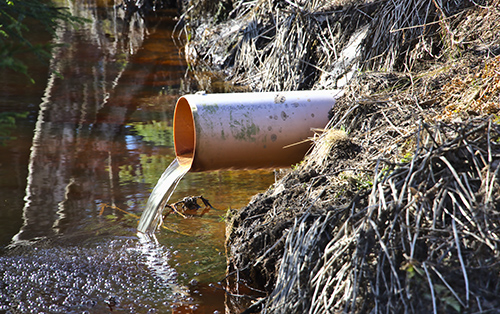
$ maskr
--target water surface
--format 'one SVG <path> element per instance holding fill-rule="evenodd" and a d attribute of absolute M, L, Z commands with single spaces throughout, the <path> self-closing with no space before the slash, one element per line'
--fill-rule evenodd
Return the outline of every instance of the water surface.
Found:
<path fill-rule="evenodd" d="M 66 44 L 54 52 L 54 58 L 50 65 L 41 65 L 27 58 L 35 85 L 23 76 L 5 72 L 0 77 L 0 112 L 12 113 L 15 121 L 0 147 L 0 312 L 29 313 L 44 311 L 54 313 L 108 313 L 111 309 L 128 313 L 165 312 L 212 313 L 225 311 L 226 296 L 216 283 L 223 280 L 225 267 L 223 218 L 226 209 L 244 206 L 252 195 L 264 191 L 273 180 L 273 174 L 265 171 L 189 173 L 182 179 L 171 198 L 172 203 L 189 195 L 203 195 L 216 208 L 205 215 L 185 218 L 170 214 L 159 232 L 151 239 L 139 239 L 136 233 L 138 219 L 155 184 L 174 157 L 172 138 L 172 115 L 175 102 L 180 95 L 195 92 L 198 86 L 186 71 L 187 67 L 171 39 L 176 11 L 167 11 L 167 17 L 144 20 L 136 16 L 128 23 L 124 18 L 123 13 L 112 4 L 88 2 L 70 5 L 73 13 L 88 18 L 90 22 L 76 30 L 67 26 L 60 27 L 58 42 Z M 47 39 L 37 34 L 34 29 L 30 35 L 42 41 Z"/>

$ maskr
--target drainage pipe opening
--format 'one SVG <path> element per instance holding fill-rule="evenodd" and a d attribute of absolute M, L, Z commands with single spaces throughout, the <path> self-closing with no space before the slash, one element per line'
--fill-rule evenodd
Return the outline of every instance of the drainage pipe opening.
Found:
<path fill-rule="evenodd" d="M 196 135 L 195 124 L 192 110 L 189 103 L 185 97 L 181 97 L 177 102 L 174 113 L 173 125 L 174 147 L 176 156 L 180 164 L 192 163 L 195 154 L 196 142 Z"/>

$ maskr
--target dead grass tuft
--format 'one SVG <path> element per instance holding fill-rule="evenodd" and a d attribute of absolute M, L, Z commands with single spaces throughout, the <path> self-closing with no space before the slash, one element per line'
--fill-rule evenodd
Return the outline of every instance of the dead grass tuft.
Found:
<path fill-rule="evenodd" d="M 443 86 L 443 102 L 445 106 L 444 115 L 452 116 L 456 114 L 466 113 L 473 115 L 497 114 L 500 110 L 500 56 L 488 60 L 485 64 L 480 66 L 474 73 L 470 73 L 463 76 L 452 77 L 451 81 Z"/>

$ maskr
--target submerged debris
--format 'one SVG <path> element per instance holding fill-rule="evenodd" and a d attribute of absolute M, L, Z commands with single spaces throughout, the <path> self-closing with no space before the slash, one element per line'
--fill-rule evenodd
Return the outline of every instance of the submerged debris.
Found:
<path fill-rule="evenodd" d="M 202 207 L 197 203 L 200 199 L 205 206 L 203 210 L 199 215 L 200 217 L 207 213 L 210 209 L 214 209 L 214 208 L 207 199 L 202 196 L 188 196 L 177 202 L 173 204 L 168 204 L 165 209 L 170 209 L 170 211 L 166 211 L 163 217 L 164 220 L 170 213 L 176 213 L 180 215 L 186 219 L 186 215 L 196 215 L 198 210 Z"/>

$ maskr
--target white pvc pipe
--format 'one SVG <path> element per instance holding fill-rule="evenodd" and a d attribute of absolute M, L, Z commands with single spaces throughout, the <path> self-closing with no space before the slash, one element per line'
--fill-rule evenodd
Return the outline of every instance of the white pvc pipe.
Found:
<path fill-rule="evenodd" d="M 328 112 L 334 106 L 336 99 L 342 95 L 342 90 L 312 91 L 215 94 L 205 94 L 185 95 L 177 101 L 174 116 L 174 141 L 176 156 L 191 164 L 190 171 L 204 171 L 224 169 L 281 168 L 301 161 L 312 143 L 308 142 L 295 145 L 313 136 L 312 128 L 324 128 L 328 122 Z"/>

